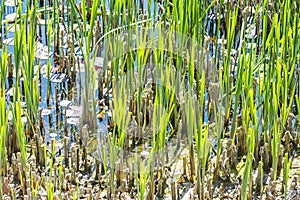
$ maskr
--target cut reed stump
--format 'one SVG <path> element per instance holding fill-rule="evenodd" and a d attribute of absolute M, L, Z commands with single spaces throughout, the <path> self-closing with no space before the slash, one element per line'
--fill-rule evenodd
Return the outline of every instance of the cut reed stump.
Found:
<path fill-rule="evenodd" d="M 171 192 L 172 200 L 176 200 L 176 190 L 175 181 L 172 181 L 171 184 Z"/>
<path fill-rule="evenodd" d="M 64 145 L 64 153 L 65 163 L 66 167 L 69 167 L 69 163 L 68 148 L 68 137 L 64 137 L 63 141 Z"/>

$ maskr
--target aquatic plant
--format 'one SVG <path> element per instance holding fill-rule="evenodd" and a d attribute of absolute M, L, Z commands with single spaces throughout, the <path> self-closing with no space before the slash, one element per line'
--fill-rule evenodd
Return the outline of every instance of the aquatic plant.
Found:
<path fill-rule="evenodd" d="M 87 124 L 91 127 L 89 128 L 94 131 L 96 127 L 96 121 L 95 123 L 96 118 L 95 113 L 96 113 L 95 106 L 95 75 L 94 62 L 95 56 L 95 52 L 91 52 L 92 44 L 92 40 L 94 31 L 94 27 L 98 9 L 101 1 L 93 1 L 91 9 L 91 15 L 89 20 L 87 17 L 87 12 L 86 1 L 84 0 L 81 3 L 82 7 L 81 8 L 81 13 L 78 17 L 77 6 L 74 0 L 69 0 L 70 4 L 72 8 L 72 13 L 77 13 L 71 17 L 75 17 L 78 24 L 83 24 L 83 27 L 79 25 L 80 35 L 79 40 L 81 52 L 82 51 L 85 70 L 85 82 L 83 100 L 83 114 L 82 121 L 83 125 Z M 85 26 L 89 23 L 89 29 Z"/>
<path fill-rule="evenodd" d="M 6 108 L 6 103 L 5 99 L 4 92 L 0 92 L 0 108 L 1 112 L 0 116 L 0 147 L 2 150 L 0 156 L 0 167 L 1 169 L 4 167 L 6 158 L 6 150 L 5 152 L 6 144 L 7 133 L 8 121 L 8 112 Z M 3 195 L 2 190 L 2 182 L 1 180 L 0 189 L 0 196 L 2 196 Z M 2 169 L 0 172 L 0 179 L 2 179 L 2 175 L 3 171 Z"/>
<path fill-rule="evenodd" d="M 14 122 L 19 148 L 20 146 L 22 168 L 23 170 L 20 175 L 23 176 L 25 176 L 26 163 L 27 159 L 26 152 L 26 136 L 24 131 L 23 130 L 24 125 L 23 125 L 21 113 L 22 111 L 22 107 L 20 101 L 20 92 L 18 87 L 14 89 L 17 91 L 17 96 L 14 96 L 13 102 L 11 103 L 10 104 L 10 110 L 11 110 Z"/>

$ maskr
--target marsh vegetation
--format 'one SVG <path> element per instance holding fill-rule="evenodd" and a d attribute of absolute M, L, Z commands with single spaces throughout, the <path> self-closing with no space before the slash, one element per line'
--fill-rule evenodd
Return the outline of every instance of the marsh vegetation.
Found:
<path fill-rule="evenodd" d="M 85 0 L 12 0 L 2 1 L 0 14 L 1 22 L 0 44 L 1 48 L 0 76 L 0 199 L 300 199 L 300 0 L 149 0 L 126 1 L 122 0 L 99 1 Z"/>

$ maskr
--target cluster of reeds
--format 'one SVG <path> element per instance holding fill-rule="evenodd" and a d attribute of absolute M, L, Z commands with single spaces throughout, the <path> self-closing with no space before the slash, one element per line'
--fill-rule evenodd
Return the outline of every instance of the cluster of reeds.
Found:
<path fill-rule="evenodd" d="M 200 199 L 220 197 L 225 194 L 216 186 L 221 180 L 226 185 L 238 182 L 242 187 L 230 188 L 232 198 L 250 199 L 254 195 L 264 197 L 276 192 L 274 188 L 282 179 L 283 197 L 287 198 L 292 187 L 297 188 L 290 180 L 291 163 L 299 147 L 299 133 L 295 130 L 300 124 L 300 83 L 300 36 L 300 2 L 291 0 L 275 1 L 266 0 L 260 1 L 227 1 L 169 0 L 127 1 L 123 0 L 101 1 L 82 0 L 79 4 L 74 0 L 34 1 L 17 2 L 16 17 L 10 28 L 8 20 L 2 22 L 1 29 L 0 134 L 0 169 L 0 177 L 3 181 L 9 173 L 8 165 L 20 171 L 12 176 L 21 187 L 22 195 L 35 198 L 40 197 L 38 193 L 45 190 L 49 199 L 71 195 L 74 199 L 80 196 L 80 191 L 85 190 L 86 196 L 92 198 L 92 191 L 101 196 L 104 191 L 108 191 L 106 197 L 112 199 L 127 195 L 141 199 L 160 197 L 182 198 L 186 190 L 185 181 L 196 187 L 194 195 Z M 45 132 L 43 117 L 39 112 L 39 106 L 44 105 L 44 100 L 51 112 L 48 120 L 56 119 L 57 126 L 54 131 L 61 130 L 62 141 L 49 140 L 47 145 Z M 67 126 L 67 106 L 59 106 L 59 100 L 71 100 L 76 106 L 82 105 L 81 121 L 76 126 Z M 85 189 L 80 188 L 83 183 L 75 177 L 93 169 L 95 165 L 97 186 L 88 183 Z M 42 59 L 37 54 L 38 44 L 37 35 L 42 33 L 42 42 L 46 40 L 46 76 L 42 77 Z M 8 52 L 10 47 L 3 42 L 14 26 L 13 58 Z M 0 18 L 5 18 L 5 4 L 2 0 Z M 99 121 L 107 125 L 107 130 L 98 130 Z M 29 166 L 31 162 L 38 166 L 41 173 Z M 43 90 L 41 84 L 47 78 L 47 90 Z M 4 181 L 4 186 L 0 185 L 0 196 L 7 185 Z M 263 180 L 265 175 L 272 177 L 268 183 Z M 55 80 L 64 75 L 68 78 L 63 81 Z M 22 4 L 26 4 L 26 13 L 24 13 Z M 182 176 L 173 175 L 180 170 Z M 101 113 L 98 121 L 96 112 Z M 12 91 L 8 96 L 7 91 Z"/>
<path fill-rule="evenodd" d="M 299 61 L 298 35 L 299 25 L 299 15 L 291 15 L 299 10 L 299 5 L 287 1 L 276 3 L 274 7 L 266 1 L 260 2 L 248 2 L 247 6 L 241 1 L 236 2 L 238 6 L 233 6 L 233 2 L 204 2 L 192 1 L 188 3 L 181 1 L 166 1 L 161 4 L 154 2 L 158 9 L 154 5 L 154 21 L 159 16 L 158 21 L 141 25 L 136 24 L 138 38 L 136 42 L 138 47 L 137 54 L 127 53 L 111 69 L 114 79 L 118 79 L 120 73 L 124 72 L 124 65 L 127 66 L 127 73 L 133 65 L 137 73 L 136 84 L 141 84 L 141 77 L 145 70 L 145 62 L 154 58 L 152 62 L 155 67 L 152 71 L 161 79 L 170 79 L 169 73 L 158 74 L 160 64 L 164 65 L 165 69 L 171 64 L 179 72 L 186 71 L 188 87 L 182 87 L 182 79 L 176 79 L 174 91 L 184 90 L 181 104 L 185 104 L 183 109 L 186 116 L 180 115 L 185 119 L 190 160 L 191 181 L 196 170 L 197 172 L 198 195 L 203 198 L 206 181 L 208 177 L 205 176 L 206 163 L 210 153 L 208 135 L 217 135 L 217 159 L 215 165 L 215 178 L 219 177 L 219 171 L 222 171 L 230 177 L 230 169 L 226 169 L 220 159 L 221 154 L 233 152 L 227 156 L 234 156 L 238 160 L 245 155 L 246 162 L 243 168 L 243 181 L 241 195 L 243 199 L 250 197 L 253 186 L 253 171 L 260 162 L 267 173 L 267 168 L 272 167 L 271 174 L 272 180 L 276 180 L 282 168 L 283 156 L 280 149 L 285 134 L 293 135 L 294 141 L 297 133 L 292 131 L 288 117 L 297 111 L 293 108 L 297 100 L 298 74 L 294 73 Z M 168 36 L 161 40 L 159 33 L 155 40 L 158 44 L 155 50 L 148 51 L 143 44 L 138 42 L 146 38 L 142 31 L 152 26 L 163 28 L 167 27 L 170 32 L 177 32 L 196 41 L 189 47 L 181 43 L 181 55 L 166 53 L 174 50 L 172 44 L 168 44 Z M 195 46 L 195 42 L 205 51 L 205 46 L 213 45 L 213 64 L 207 69 L 203 69 L 203 65 L 197 65 L 194 61 L 203 62 L 204 57 Z M 158 126 L 153 126 L 152 140 L 158 138 L 163 145 L 167 137 L 164 128 Z M 110 13 L 117 12 L 116 17 L 121 27 L 128 24 L 123 13 L 117 8 L 125 8 L 116 3 L 116 7 L 111 7 Z M 143 99 L 141 95 L 143 89 L 137 88 L 136 117 L 139 123 Z M 205 33 L 207 24 L 214 27 L 213 36 L 207 39 Z M 228 136 L 230 140 L 229 150 L 224 148 L 221 141 Z M 152 123 L 156 120 L 155 102 L 157 97 L 155 95 Z M 209 133 L 208 125 L 215 121 L 215 129 Z M 208 70 L 216 71 L 213 77 L 207 78 Z M 204 99 L 207 89 L 210 97 L 208 104 Z M 208 14 L 214 15 L 215 22 L 207 19 Z M 208 109 L 210 114 L 208 120 L 203 120 Z M 197 168 L 195 164 L 195 147 L 197 151 Z M 230 166 L 235 166 L 234 159 L 230 159 Z M 283 152 L 290 151 L 290 143 Z M 162 130 L 156 137 L 158 127 Z M 132 63 L 132 59 L 137 61 L 137 66 Z M 121 45 L 116 45 L 115 53 Z M 180 41 L 180 37 L 176 37 L 175 41 Z M 109 54 L 114 60 L 114 53 Z M 164 96 L 167 91 L 160 91 Z M 167 101 L 160 96 L 160 100 Z M 142 81 L 148 78 L 144 76 Z M 278 12 L 283 9 L 283 13 Z M 184 63 L 185 58 L 188 62 Z"/>

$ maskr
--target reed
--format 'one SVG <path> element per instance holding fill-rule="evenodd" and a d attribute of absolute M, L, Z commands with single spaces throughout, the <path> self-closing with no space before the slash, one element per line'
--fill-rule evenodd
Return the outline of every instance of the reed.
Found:
<path fill-rule="evenodd" d="M 7 57 L 7 47 L 2 48 L 2 57 L 1 55 L 2 60 L 0 69 L 1 75 L 0 94 L 0 108 L 1 112 L 0 116 L 0 136 L 1 134 L 0 141 L 0 149 L 2 150 L 0 156 L 0 169 L 2 169 L 4 165 L 4 161 L 6 158 L 6 140 L 7 136 L 8 118 L 8 112 L 6 108 L 5 90 L 6 86 L 7 69 L 7 65 L 6 61 Z M 2 196 L 2 182 L 1 180 L 0 189 L 0 196 Z M 2 181 L 2 176 L 3 170 L 1 170 L 0 173 L 0 178 Z"/>
<path fill-rule="evenodd" d="M 255 145 L 255 139 L 253 129 L 250 128 L 249 130 L 248 128 L 249 134 L 247 138 L 247 142 L 248 152 L 244 170 L 242 182 L 241 195 L 241 199 L 246 199 L 251 198 L 252 184 L 252 177 L 253 161 Z"/>
<path fill-rule="evenodd" d="M 6 141 L 7 135 L 8 117 L 8 112 L 6 108 L 6 104 L 5 97 L 3 92 L 0 93 L 2 93 L 0 97 L 0 108 L 1 112 L 0 123 L 0 131 L 1 135 L 0 140 L 0 147 L 2 150 L 0 156 L 0 168 L 3 169 L 4 164 L 5 164 L 4 160 L 6 159 Z M 2 190 L 2 182 L 1 180 L 0 187 L 0 196 L 2 196 L 3 195 Z M 3 170 L 1 170 L 0 173 L 0 177 L 2 180 L 2 176 Z"/>
<path fill-rule="evenodd" d="M 93 132 L 96 128 L 95 103 L 95 73 L 94 64 L 95 52 L 91 52 L 92 46 L 92 40 L 94 31 L 94 27 L 97 13 L 100 3 L 100 1 L 93 1 L 91 12 L 91 17 L 88 21 L 87 14 L 86 1 L 84 0 L 81 3 L 82 7 L 81 8 L 81 14 L 78 16 L 79 13 L 77 12 L 78 8 L 75 1 L 69 0 L 72 8 L 72 12 L 77 14 L 73 15 L 75 18 L 79 26 L 80 34 L 79 40 L 81 52 L 82 52 L 83 56 L 85 71 L 85 83 L 83 99 L 83 124 L 88 124 Z M 89 23 L 89 30 L 86 25 Z M 79 25 L 83 23 L 83 27 Z M 88 111 L 92 109 L 92 112 Z"/>
<path fill-rule="evenodd" d="M 23 168 L 23 172 L 20 172 L 24 175 L 22 176 L 25 176 L 26 164 L 27 159 L 26 152 L 26 136 L 24 130 L 23 132 L 23 127 L 24 127 L 21 119 L 22 117 L 21 115 L 22 107 L 20 103 L 20 92 L 18 87 L 14 89 L 17 91 L 17 96 L 14 96 L 14 100 L 13 101 L 10 105 L 10 109 L 12 113 L 18 142 L 19 147 L 20 147 L 22 167 Z"/>
<path fill-rule="evenodd" d="M 290 161 L 288 157 L 288 153 L 286 153 L 284 159 L 284 171 L 283 175 L 284 179 L 283 178 L 284 182 L 284 198 L 287 199 L 288 188 L 288 184 L 290 169 Z"/>
<path fill-rule="evenodd" d="M 30 23 L 31 21 L 29 33 L 27 38 L 23 38 L 22 43 L 23 48 L 22 52 L 23 56 L 21 67 L 25 93 L 25 99 L 27 107 L 28 121 L 30 122 L 30 126 L 31 126 L 29 135 L 31 136 L 35 133 L 37 118 L 39 99 L 38 80 L 39 82 L 38 77 L 36 77 L 34 73 L 34 68 L 31 66 L 34 66 L 34 62 L 35 38 L 36 32 L 34 26 L 35 28 L 36 12 L 36 6 L 31 9 L 33 10 L 27 13 L 31 16 Z M 26 27 L 26 24 L 24 24 L 23 27 Z"/>

